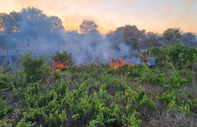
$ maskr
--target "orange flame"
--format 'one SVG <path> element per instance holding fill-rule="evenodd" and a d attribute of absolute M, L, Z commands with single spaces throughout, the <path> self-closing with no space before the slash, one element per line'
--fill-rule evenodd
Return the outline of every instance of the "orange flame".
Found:
<path fill-rule="evenodd" d="M 0 31 L 4 31 L 4 27 L 2 27 L 1 26 Z"/>
<path fill-rule="evenodd" d="M 114 67 L 115 69 L 115 70 L 119 67 L 116 63 Z"/>
<path fill-rule="evenodd" d="M 22 30 L 18 30 L 17 26 L 14 26 L 13 29 L 12 33 L 13 32 L 20 32 Z"/>
<path fill-rule="evenodd" d="M 135 65 L 133 64 L 129 65 L 129 66 L 133 67 Z"/>
<path fill-rule="evenodd" d="M 120 57 L 121 65 L 123 66 L 127 63 L 125 62 L 124 62 Z"/>
<path fill-rule="evenodd" d="M 112 59 L 112 64 L 111 62 L 110 67 L 115 69 L 116 70 L 117 70 L 119 66 L 125 66 L 126 62 L 125 62 L 120 58 L 121 59 L 117 60 Z M 132 65 L 128 65 L 130 66 L 134 66 L 134 64 L 130 64 Z"/>
<path fill-rule="evenodd" d="M 58 64 L 57 62 L 54 67 L 53 65 L 52 67 L 52 71 L 61 71 L 61 69 L 62 69 L 67 66 L 63 64 L 60 62 L 60 59 Z"/>

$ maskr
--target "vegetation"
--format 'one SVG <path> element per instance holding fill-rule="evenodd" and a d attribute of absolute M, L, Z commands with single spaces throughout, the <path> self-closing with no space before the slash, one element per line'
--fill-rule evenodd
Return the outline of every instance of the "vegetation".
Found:
<path fill-rule="evenodd" d="M 75 63 L 72 61 L 72 54 L 71 53 L 67 54 L 69 53 L 63 49 L 63 53 L 62 53 L 55 51 L 55 54 L 49 58 L 53 59 L 51 60 L 55 62 L 55 63 L 59 63 L 59 62 L 63 64 L 65 66 L 71 66 Z"/>
<path fill-rule="evenodd" d="M 93 30 L 97 30 L 98 25 L 94 23 L 96 22 L 92 21 L 84 20 L 80 26 L 80 32 L 84 34 L 86 34 Z"/>
<path fill-rule="evenodd" d="M 158 59 L 161 55 L 161 60 L 164 64 L 159 65 L 159 61 L 156 69 L 149 69 L 147 65 L 121 66 L 116 70 L 112 68 L 107 64 L 102 63 L 76 66 L 70 61 L 72 66 L 67 67 L 61 71 L 49 72 L 49 67 L 46 62 L 42 57 L 37 60 L 33 59 L 31 54 L 27 53 L 22 59 L 23 70 L 12 73 L 8 71 L 0 74 L 0 86 L 1 90 L 0 107 L 0 126 L 14 126 L 18 127 L 25 126 L 49 126 L 53 127 L 66 126 L 88 126 L 92 127 L 101 126 L 133 126 L 131 127 L 148 126 L 154 127 L 161 126 L 197 126 L 197 93 L 197 71 L 196 67 L 197 61 L 197 48 L 189 48 L 180 44 L 174 45 L 167 45 L 160 47 L 153 47 L 150 49 Z M 65 56 L 64 61 L 68 61 L 69 57 L 68 53 L 64 50 Z M 55 56 L 60 59 L 61 54 L 56 53 L 52 58 L 55 60 Z M 181 59 L 185 59 L 179 65 Z"/>
<path fill-rule="evenodd" d="M 192 33 L 182 33 L 180 28 L 168 28 L 163 34 L 163 36 L 159 36 L 155 33 L 144 30 L 140 30 L 134 25 L 126 25 L 109 32 L 106 37 L 107 40 L 102 39 L 98 30 L 98 26 L 94 21 L 84 20 L 80 26 L 81 35 L 77 31 L 71 32 L 70 43 L 81 44 L 87 40 L 89 45 L 87 49 L 92 48 L 96 53 L 96 48 L 103 41 L 109 41 L 110 48 L 120 51 L 119 44 L 124 44 L 130 47 L 131 50 L 137 50 L 139 53 L 146 49 L 149 55 L 154 54 L 156 59 L 156 69 L 149 69 L 149 65 L 143 64 L 132 66 L 128 65 L 120 66 L 115 69 L 107 63 L 101 63 L 81 64 L 77 67 L 72 59 L 72 54 L 64 50 L 62 53 L 55 51 L 55 54 L 49 57 L 51 61 L 48 63 L 44 56 L 34 59 L 31 52 L 26 54 L 10 66 L 6 64 L 8 61 L 4 60 L 0 69 L 0 126 L 13 127 L 11 126 L 22 127 L 31 126 L 40 127 L 44 126 L 57 127 L 61 126 L 76 127 L 82 126 L 95 127 L 106 126 L 131 127 L 148 126 L 152 127 L 165 126 L 175 126 L 179 127 L 192 126 L 197 126 L 197 53 L 195 37 Z M 7 50 L 14 47 L 24 41 L 29 45 L 31 40 L 36 40 L 40 39 L 54 46 L 67 43 L 62 36 L 64 29 L 62 22 L 58 17 L 52 16 L 46 16 L 41 10 L 34 8 L 26 8 L 19 12 L 10 12 L 10 14 L 0 14 L 0 27 L 5 33 L 0 36 L 0 47 Z M 101 49 L 109 44 L 107 43 L 102 43 Z"/>
<path fill-rule="evenodd" d="M 63 28 L 62 22 L 58 17 L 52 16 L 48 16 L 44 14 L 42 10 L 35 8 L 31 7 L 33 8 L 27 7 L 29 8 L 24 8 L 19 12 L 14 12 L 16 11 L 11 12 L 8 14 L 4 13 L 0 13 L 0 28 L 3 28 L 5 33 L 4 35 L 0 35 L 0 47 L 2 47 L 6 49 L 14 48 L 23 41 L 27 43 L 27 46 L 29 46 L 31 40 L 42 39 L 43 39 L 44 42 L 49 43 L 49 39 L 51 41 L 56 41 L 56 44 L 62 44 L 64 41 L 60 33 L 64 31 L 64 26 Z"/>

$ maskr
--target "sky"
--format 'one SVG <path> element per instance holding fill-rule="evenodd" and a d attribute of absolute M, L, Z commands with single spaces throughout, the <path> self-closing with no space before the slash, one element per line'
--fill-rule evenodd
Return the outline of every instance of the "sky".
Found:
<path fill-rule="evenodd" d="M 3 12 L 8 13 L 14 10 L 15 11 L 20 12 L 22 8 L 33 7 L 43 10 L 43 12 L 49 16 L 52 15 L 57 16 L 61 19 L 66 30 L 78 30 L 79 32 L 79 27 L 83 20 L 93 20 L 98 26 L 99 32 L 105 34 L 111 30 L 115 30 L 116 28 L 121 26 L 125 26 L 125 24 L 136 25 L 140 30 L 144 29 L 148 32 L 162 33 L 168 28 L 180 28 L 184 32 L 188 32 L 197 33 L 197 0 L 0 0 L 0 13 Z"/>

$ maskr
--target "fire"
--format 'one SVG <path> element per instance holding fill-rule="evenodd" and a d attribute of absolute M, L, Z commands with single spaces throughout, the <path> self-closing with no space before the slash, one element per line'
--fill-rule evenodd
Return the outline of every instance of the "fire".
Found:
<path fill-rule="evenodd" d="M 128 65 L 132 67 L 136 65 L 132 64 L 130 65 Z"/>
<path fill-rule="evenodd" d="M 125 62 L 124 62 L 120 57 L 121 65 L 123 66 L 127 63 Z"/>
<path fill-rule="evenodd" d="M 52 68 L 52 71 L 61 71 L 61 69 L 62 69 L 67 66 L 63 64 L 60 62 L 60 59 L 58 64 L 57 62 L 54 66 L 51 64 Z"/>
<path fill-rule="evenodd" d="M 117 60 L 112 59 L 112 64 L 111 62 L 110 67 L 115 69 L 116 70 L 117 70 L 119 66 L 125 66 L 126 62 L 125 62 L 120 58 L 121 59 Z M 130 66 L 134 66 L 134 64 L 130 64 L 132 65 L 128 65 Z"/>
<path fill-rule="evenodd" d="M 112 64 L 111 62 L 110 67 L 115 69 L 116 71 L 119 67 L 120 66 L 125 66 L 126 64 L 126 62 L 120 58 L 119 60 L 112 59 Z M 51 61 L 49 64 L 51 65 L 53 73 L 55 71 L 61 71 L 64 67 L 68 67 L 64 64 L 59 60 L 59 61 L 57 64 L 56 62 L 54 66 Z M 131 67 L 136 66 L 133 64 L 128 65 Z"/>
<path fill-rule="evenodd" d="M 13 32 L 21 32 L 21 30 L 18 30 L 17 26 L 14 26 L 13 29 L 12 33 Z"/>
<path fill-rule="evenodd" d="M 118 66 L 116 63 L 114 67 L 115 69 L 115 71 L 118 67 Z"/>
<path fill-rule="evenodd" d="M 4 31 L 4 27 L 2 27 L 1 26 L 0 31 Z"/>

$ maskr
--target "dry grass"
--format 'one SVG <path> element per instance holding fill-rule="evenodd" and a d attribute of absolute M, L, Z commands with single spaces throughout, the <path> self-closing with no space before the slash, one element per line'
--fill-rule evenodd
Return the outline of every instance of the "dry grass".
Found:
<path fill-rule="evenodd" d="M 163 87 L 162 87 L 158 85 L 153 86 L 149 83 L 145 83 L 147 84 L 143 85 L 145 89 L 145 91 L 148 97 L 149 97 L 149 92 L 151 92 L 155 94 L 160 94 L 161 97 L 164 91 Z"/>
<path fill-rule="evenodd" d="M 196 127 L 197 125 L 197 119 L 188 115 L 189 114 L 179 112 L 167 113 L 163 112 L 162 114 L 159 114 L 155 116 L 156 117 L 150 119 L 147 125 L 144 125 L 144 127 Z"/>

